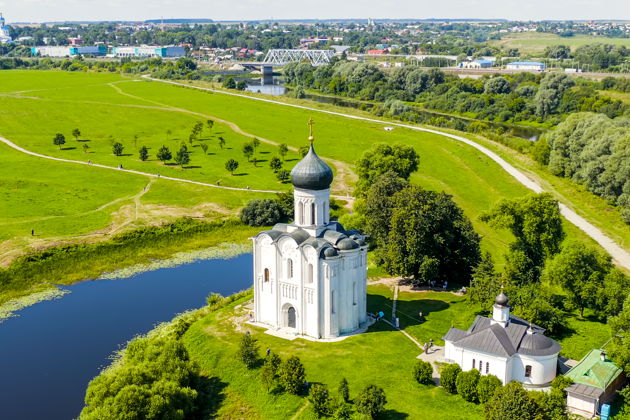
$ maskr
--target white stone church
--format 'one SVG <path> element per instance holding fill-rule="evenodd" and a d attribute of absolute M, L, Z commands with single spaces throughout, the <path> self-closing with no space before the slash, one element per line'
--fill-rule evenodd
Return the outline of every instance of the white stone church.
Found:
<path fill-rule="evenodd" d="M 255 322 L 290 335 L 305 336 L 315 339 L 332 339 L 361 330 L 366 325 L 367 250 L 364 236 L 355 231 L 346 231 L 339 223 L 329 221 L 330 186 L 334 177 L 331 168 L 317 156 L 312 144 L 313 138 L 311 132 L 311 146 L 305 157 L 293 168 L 291 175 L 294 188 L 294 224 L 276 224 L 272 230 L 262 232 L 253 238 L 254 278 L 254 312 Z"/>
<path fill-rule="evenodd" d="M 556 341 L 544 335 L 544 329 L 510 314 L 507 297 L 502 291 L 497 297 L 493 306 L 492 318 L 477 316 L 468 330 L 462 330 L 452 327 L 443 338 L 445 342 L 445 358 L 447 362 L 456 363 L 465 371 L 476 369 L 483 375 L 492 374 L 496 376 L 505 384 L 514 380 L 533 387 L 547 387 L 557 374 L 558 356 L 561 347 Z"/>

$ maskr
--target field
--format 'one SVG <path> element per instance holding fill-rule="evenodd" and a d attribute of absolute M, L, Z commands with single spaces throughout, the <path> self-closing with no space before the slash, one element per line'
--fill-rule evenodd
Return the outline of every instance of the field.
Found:
<path fill-rule="evenodd" d="M 506 48 L 518 48 L 522 55 L 539 55 L 544 51 L 546 47 L 554 45 L 567 45 L 573 50 L 583 45 L 597 43 L 603 43 L 616 45 L 630 47 L 630 38 L 609 38 L 598 36 L 580 35 L 576 35 L 572 37 L 561 37 L 555 34 L 532 32 L 518 33 L 501 36 L 501 40 L 489 42 L 495 46 L 502 46 Z"/>

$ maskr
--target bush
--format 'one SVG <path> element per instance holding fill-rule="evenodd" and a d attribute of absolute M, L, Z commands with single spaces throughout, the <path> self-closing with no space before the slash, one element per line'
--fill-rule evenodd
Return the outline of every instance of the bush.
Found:
<path fill-rule="evenodd" d="M 483 404 L 490 400 L 497 388 L 501 387 L 502 383 L 500 379 L 494 375 L 486 375 L 480 377 L 477 386 L 477 393 L 479 402 Z"/>
<path fill-rule="evenodd" d="M 242 336 L 242 337 L 239 349 L 239 359 L 245 364 L 247 368 L 252 369 L 257 364 L 258 360 L 258 345 L 254 339 L 248 331 L 247 333 Z"/>
<path fill-rule="evenodd" d="M 266 358 L 263 368 L 261 370 L 261 379 L 263 383 L 267 390 L 271 392 L 275 389 L 277 382 L 279 378 L 279 373 L 280 367 L 282 363 L 281 359 L 276 353 L 270 352 Z"/>
<path fill-rule="evenodd" d="M 351 405 L 347 403 L 341 402 L 337 407 L 334 413 L 333 419 L 337 420 L 347 420 L 351 419 L 353 410 Z"/>
<path fill-rule="evenodd" d="M 366 415 L 375 418 L 382 412 L 387 401 L 383 389 L 375 385 L 368 385 L 357 397 L 355 402 L 358 412 Z"/>
<path fill-rule="evenodd" d="M 480 378 L 480 374 L 478 370 L 473 369 L 465 372 L 461 372 L 457 375 L 456 384 L 457 392 L 461 395 L 463 399 L 469 402 L 478 402 L 477 386 Z"/>
<path fill-rule="evenodd" d="M 277 200 L 271 199 L 256 199 L 248 202 L 248 203 L 241 211 L 240 217 L 243 222 L 251 226 L 269 226 L 278 223 L 282 218 L 283 210 Z"/>
<path fill-rule="evenodd" d="M 457 394 L 456 382 L 458 374 L 462 371 L 459 365 L 454 363 L 455 364 L 447 364 L 443 366 L 440 372 L 440 382 L 442 387 L 447 391 L 452 394 Z"/>
<path fill-rule="evenodd" d="M 433 384 L 433 369 L 432 365 L 428 362 L 420 360 L 418 360 L 414 367 L 413 374 L 416 381 L 421 384 L 428 385 Z"/>
<path fill-rule="evenodd" d="M 532 420 L 542 418 L 539 406 L 536 403 L 524 389 L 519 382 L 511 382 L 505 386 L 498 388 L 490 400 L 485 405 L 485 420 Z"/>
<path fill-rule="evenodd" d="M 349 393 L 349 386 L 347 381 L 345 377 L 341 379 L 341 381 L 338 388 L 338 391 L 341 397 L 344 402 L 349 402 L 350 398 Z"/>
<path fill-rule="evenodd" d="M 308 399 L 312 405 L 315 413 L 318 418 L 328 416 L 332 413 L 331 400 L 328 390 L 326 386 L 321 384 L 314 384 L 311 388 L 309 394 Z"/>
<path fill-rule="evenodd" d="M 304 385 L 305 379 L 305 370 L 299 358 L 295 356 L 291 356 L 286 362 L 282 364 L 280 371 L 280 380 L 283 387 L 286 391 L 292 394 L 299 394 Z"/>

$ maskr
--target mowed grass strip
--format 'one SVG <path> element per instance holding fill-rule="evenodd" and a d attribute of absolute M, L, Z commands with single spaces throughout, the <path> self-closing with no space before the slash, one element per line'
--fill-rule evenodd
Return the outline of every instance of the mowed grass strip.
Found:
<path fill-rule="evenodd" d="M 543 53 L 546 47 L 554 45 L 568 45 L 574 52 L 576 48 L 584 45 L 598 43 L 630 47 L 630 39 L 626 38 L 611 38 L 599 36 L 585 35 L 575 35 L 571 37 L 562 37 L 556 34 L 532 32 L 518 33 L 501 36 L 501 40 L 490 41 L 490 45 L 501 46 L 508 48 L 518 48 L 522 55 Z"/>

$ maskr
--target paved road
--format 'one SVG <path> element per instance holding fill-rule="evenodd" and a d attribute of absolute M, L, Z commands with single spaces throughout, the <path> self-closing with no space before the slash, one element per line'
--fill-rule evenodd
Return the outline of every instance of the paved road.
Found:
<path fill-rule="evenodd" d="M 418 127 L 406 124 L 380 120 L 332 111 L 294 104 L 232 92 L 194 86 L 177 82 L 152 78 L 145 76 L 147 79 L 158 82 L 191 88 L 258 101 L 316 112 L 391 126 L 396 126 L 418 131 L 427 132 L 447 137 L 473 147 L 494 161 L 519 182 L 527 188 L 537 193 L 545 191 L 540 185 L 510 164 L 493 151 L 467 138 L 433 129 Z M 562 214 L 566 219 L 584 232 L 603 247 L 612 257 L 618 265 L 630 270 L 630 253 L 624 249 L 599 229 L 561 202 L 560 209 Z"/>

